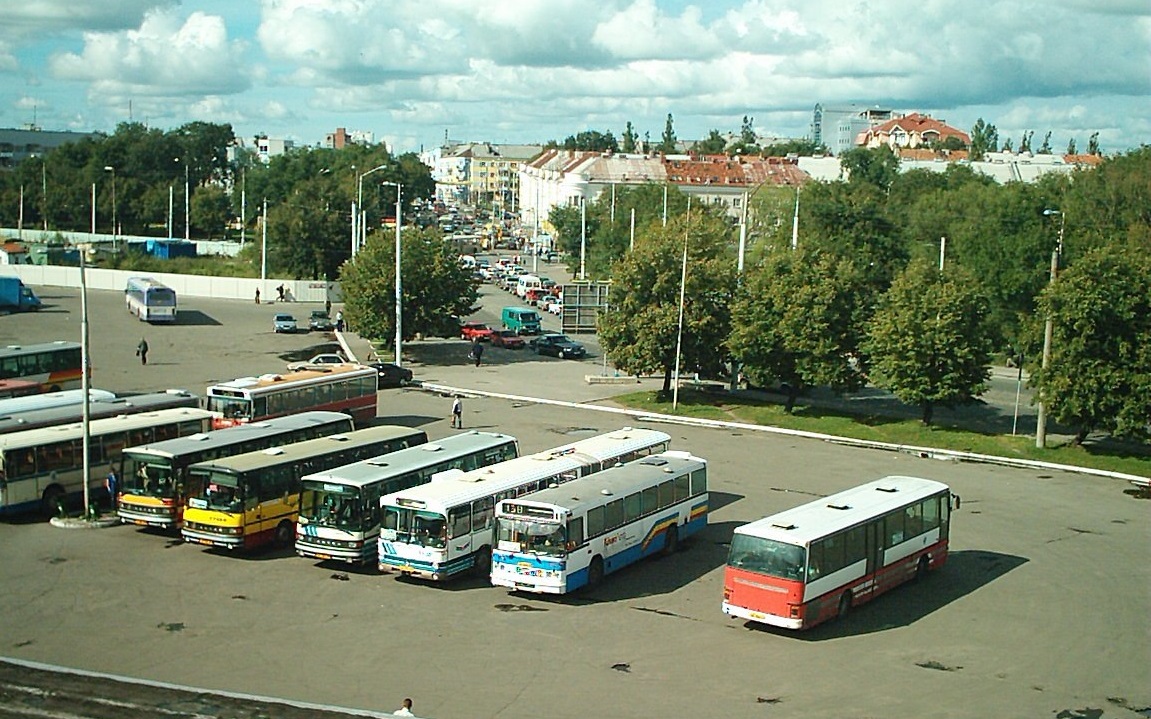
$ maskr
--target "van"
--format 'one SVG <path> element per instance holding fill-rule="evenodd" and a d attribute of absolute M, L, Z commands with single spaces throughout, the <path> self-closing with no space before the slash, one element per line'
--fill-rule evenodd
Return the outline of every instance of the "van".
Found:
<path fill-rule="evenodd" d="M 539 334 L 541 330 L 541 321 L 538 312 L 532 309 L 524 307 L 505 307 L 502 311 L 502 319 L 503 327 L 521 335 L 528 334 Z"/>
<path fill-rule="evenodd" d="M 537 289 L 542 288 L 542 282 L 540 278 L 534 275 L 528 274 L 523 274 L 519 276 L 515 290 L 515 294 L 521 298 L 526 298 L 528 290 Z"/>

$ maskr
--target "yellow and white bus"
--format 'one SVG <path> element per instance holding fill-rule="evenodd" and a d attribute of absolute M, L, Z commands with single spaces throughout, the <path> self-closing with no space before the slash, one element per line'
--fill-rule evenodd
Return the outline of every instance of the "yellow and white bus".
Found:
<path fill-rule="evenodd" d="M 376 418 L 377 408 L 378 371 L 373 368 L 355 364 L 343 364 L 327 367 L 271 374 L 237 379 L 207 388 L 206 408 L 222 414 L 216 428 L 221 428 L 310 410 L 343 412 L 350 415 L 358 426 Z"/>
<path fill-rule="evenodd" d="M 426 443 L 425 432 L 401 426 L 380 426 L 195 464 L 187 472 L 189 490 L 181 533 L 186 542 L 234 549 L 249 549 L 271 542 L 290 547 L 298 514 L 303 476 Z"/>
<path fill-rule="evenodd" d="M 83 423 L 78 422 L 0 435 L 0 514 L 42 509 L 46 513 L 53 513 L 60 503 L 84 490 L 83 461 Z M 197 408 L 176 408 L 89 421 L 89 488 L 101 490 L 109 471 L 119 468 L 122 450 L 126 447 L 208 431 L 215 413 Z"/>
<path fill-rule="evenodd" d="M 438 475 L 429 483 L 387 495 L 381 499 L 383 511 L 379 546 L 379 569 L 435 580 L 445 580 L 472 569 L 486 576 L 490 569 L 493 521 L 496 504 L 502 500 L 518 497 L 648 455 L 667 451 L 672 437 L 660 431 L 640 428 L 626 428 L 469 472 L 451 472 Z"/>
<path fill-rule="evenodd" d="M 304 412 L 254 423 L 131 447 L 123 451 L 117 506 L 117 514 L 124 523 L 174 530 L 180 526 L 185 505 L 186 471 L 189 466 L 201 462 L 351 431 L 355 428 L 349 415 L 333 412 Z"/>

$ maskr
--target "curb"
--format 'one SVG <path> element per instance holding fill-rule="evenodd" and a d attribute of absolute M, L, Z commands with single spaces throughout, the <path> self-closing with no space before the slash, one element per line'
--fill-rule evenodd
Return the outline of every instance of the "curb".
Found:
<path fill-rule="evenodd" d="M 95 520 L 91 520 L 80 517 L 51 517 L 50 524 L 55 527 L 63 529 L 98 529 L 111 527 L 119 525 L 120 521 L 118 516 L 105 516 L 103 515 Z"/>

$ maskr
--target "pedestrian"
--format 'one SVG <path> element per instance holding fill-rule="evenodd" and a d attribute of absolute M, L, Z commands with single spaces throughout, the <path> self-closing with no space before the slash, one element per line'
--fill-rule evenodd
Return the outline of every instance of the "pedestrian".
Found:
<path fill-rule="evenodd" d="M 331 310 L 331 304 L 330 300 L 326 300 L 325 303 L 325 313 L 330 316 Z"/>
<path fill-rule="evenodd" d="M 114 468 L 110 468 L 109 472 L 105 480 L 105 487 L 109 496 L 110 511 L 115 512 L 117 508 L 118 480 Z"/>
<path fill-rule="evenodd" d="M 403 699 L 401 707 L 393 713 L 393 716 L 403 716 L 410 717 L 415 715 L 411 712 L 412 707 L 412 700 L 408 698 Z"/>
<path fill-rule="evenodd" d="M 475 366 L 479 367 L 481 363 L 481 359 L 484 349 L 482 344 L 477 339 L 473 344 L 471 356 L 474 361 Z"/>
<path fill-rule="evenodd" d="M 337 311 L 335 322 L 336 330 L 339 332 L 343 332 L 344 328 L 344 320 L 342 310 Z"/>
<path fill-rule="evenodd" d="M 261 293 L 259 288 L 256 288 L 255 293 L 255 304 L 259 305 L 260 303 L 260 297 Z"/>
<path fill-rule="evenodd" d="M 278 293 L 278 298 L 281 302 L 285 300 L 285 289 L 282 283 L 276 288 Z"/>
<path fill-rule="evenodd" d="M 147 365 L 147 355 L 149 350 L 149 346 L 145 338 L 142 338 L 137 346 L 136 353 L 140 360 L 142 365 Z"/>
<path fill-rule="evenodd" d="M 452 428 L 462 429 L 462 400 L 458 395 L 453 402 L 452 411 L 452 420 L 451 424 Z"/>

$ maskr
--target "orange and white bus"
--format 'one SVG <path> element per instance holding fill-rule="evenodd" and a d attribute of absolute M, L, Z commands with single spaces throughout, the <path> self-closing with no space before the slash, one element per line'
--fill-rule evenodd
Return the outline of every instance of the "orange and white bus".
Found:
<path fill-rule="evenodd" d="M 80 343 L 71 341 L 55 341 L 41 343 L 0 347 L 0 380 L 20 380 L 37 383 L 40 392 L 57 392 L 70 389 L 80 389 L 82 381 L 82 352 Z"/>
<path fill-rule="evenodd" d="M 378 373 L 376 369 L 355 364 L 341 364 L 327 367 L 241 378 L 207 388 L 206 408 L 223 415 L 217 424 L 216 429 L 306 411 L 334 411 L 348 413 L 359 426 L 376 418 Z"/>
<path fill-rule="evenodd" d="M 911 579 L 921 578 L 947 561 L 951 508 L 959 504 L 947 485 L 932 480 L 903 476 L 890 476 L 736 527 L 724 573 L 723 612 L 731 617 L 791 629 L 807 629 L 829 619 L 845 617 L 851 609 Z"/>

